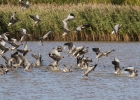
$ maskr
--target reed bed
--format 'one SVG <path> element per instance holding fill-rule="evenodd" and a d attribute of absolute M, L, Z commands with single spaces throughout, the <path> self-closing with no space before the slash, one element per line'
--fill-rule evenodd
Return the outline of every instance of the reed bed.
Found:
<path fill-rule="evenodd" d="M 12 4 L 2 5 L 1 4 L 0 11 L 0 33 L 3 33 L 8 31 L 12 32 L 15 36 L 16 38 L 20 38 L 20 36 L 16 31 L 22 28 L 23 28 L 27 29 L 27 33 L 28 33 L 32 34 L 32 38 L 29 39 L 32 40 L 37 40 L 37 39 L 51 29 L 52 33 L 49 37 L 48 40 L 53 41 L 140 41 L 140 7 L 138 6 L 121 5 L 123 6 L 116 5 L 106 4 L 108 5 L 102 4 L 85 4 L 79 3 L 77 4 L 67 4 L 63 5 L 51 4 L 37 4 L 31 5 L 31 7 L 30 8 L 23 11 L 22 11 L 20 6 L 16 6 Z M 76 16 L 74 20 L 68 22 L 68 27 L 69 27 L 71 31 L 64 40 L 62 37 L 63 32 L 61 28 L 63 27 L 62 22 L 62 20 L 70 13 L 74 13 L 75 17 Z M 13 28 L 9 27 L 8 28 L 8 23 L 11 16 L 16 10 L 17 14 L 17 19 L 22 20 L 13 25 Z M 88 23 L 92 24 L 90 28 L 79 33 L 75 33 L 75 31 L 76 27 L 82 24 L 90 24 Z M 38 14 L 42 20 L 39 24 L 33 27 L 33 20 L 28 16 L 31 15 L 29 14 L 34 15 Z M 122 24 L 122 28 L 120 30 L 118 34 L 114 35 L 110 34 L 116 24 Z"/>

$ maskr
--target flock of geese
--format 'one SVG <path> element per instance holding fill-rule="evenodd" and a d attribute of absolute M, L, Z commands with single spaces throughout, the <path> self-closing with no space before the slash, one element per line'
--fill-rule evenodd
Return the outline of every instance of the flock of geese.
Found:
<path fill-rule="evenodd" d="M 21 33 L 21 37 L 19 41 L 12 36 L 10 32 L 7 32 L 0 35 L 0 53 L 1 57 L 5 60 L 5 66 L 4 64 L 0 64 L 0 74 L 5 74 L 8 72 L 16 70 L 14 69 L 23 68 L 25 72 L 26 71 L 31 72 L 31 67 L 39 66 L 43 66 L 43 61 L 41 53 L 35 54 L 31 54 L 31 55 L 35 60 L 36 58 L 36 62 L 33 63 L 29 62 L 29 61 L 26 57 L 27 53 L 32 51 L 27 48 L 28 44 L 28 43 L 26 40 L 26 38 L 31 36 L 29 33 L 28 35 L 26 29 L 22 28 L 22 29 L 17 31 L 20 35 Z M 80 46 L 76 47 L 73 43 L 74 42 L 67 42 L 62 46 L 55 47 L 49 52 L 48 56 L 52 59 L 54 60 L 54 62 L 49 64 L 47 67 L 48 70 L 55 71 L 61 70 L 60 63 L 59 65 L 60 60 L 64 59 L 64 56 L 60 55 L 62 54 L 60 53 L 64 51 L 67 46 L 68 48 L 67 55 L 73 57 L 77 62 L 77 67 L 85 71 L 82 76 L 84 77 L 85 76 L 89 77 L 88 74 L 93 71 L 94 71 L 96 67 L 97 67 L 101 57 L 106 56 L 107 58 L 109 54 L 115 51 L 114 49 L 105 52 L 101 52 L 99 48 L 92 48 L 93 52 L 95 52 L 97 56 L 96 57 L 97 61 L 99 61 L 95 64 L 91 65 L 88 64 L 92 62 L 92 59 L 88 57 L 85 57 L 85 54 L 89 52 L 88 51 L 89 48 L 84 46 Z M 114 59 L 112 62 L 112 63 L 114 66 L 115 71 L 114 74 L 122 74 L 122 70 L 127 71 L 130 73 L 130 77 L 138 76 L 138 70 L 134 70 L 136 69 L 133 67 L 124 68 L 120 68 L 119 61 L 119 59 L 115 58 Z M 62 35 L 64 38 L 70 31 L 68 27 L 67 22 L 71 20 L 74 20 L 75 17 L 74 14 L 70 13 L 64 20 L 62 20 L 63 25 L 63 29 L 64 33 Z M 18 21 L 16 18 L 16 13 L 15 11 L 13 15 L 12 15 L 10 20 L 8 26 L 12 27 Z M 30 5 L 29 1 L 25 2 L 24 2 L 20 0 L 19 1 L 20 6 L 21 4 L 22 10 L 24 10 L 30 7 Z M 51 32 L 52 31 L 48 31 L 45 35 L 39 38 L 39 40 L 38 44 L 43 46 L 43 41 L 48 37 Z M 29 15 L 34 21 L 33 27 L 34 26 L 40 22 L 41 20 L 38 15 L 32 16 L 34 15 Z M 90 27 L 90 24 L 86 24 L 88 25 L 81 25 L 76 28 L 76 32 L 78 32 L 82 31 L 82 30 Z M 68 68 L 64 63 L 62 71 L 65 72 L 72 72 L 73 70 L 73 66 L 71 66 Z M 119 30 L 121 26 L 122 25 L 116 24 L 112 32 L 112 34 L 116 34 Z M 11 55 L 10 57 L 6 57 L 5 54 L 9 51 L 11 51 Z M 24 45 L 24 49 L 18 49 L 19 47 L 23 45 L 23 41 L 26 41 Z M 7 44 L 10 45 L 12 46 L 10 47 L 8 47 Z"/>

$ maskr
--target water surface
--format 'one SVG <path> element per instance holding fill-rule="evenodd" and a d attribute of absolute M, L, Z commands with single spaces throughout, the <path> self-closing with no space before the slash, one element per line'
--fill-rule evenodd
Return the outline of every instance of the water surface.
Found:
<path fill-rule="evenodd" d="M 45 68 L 49 63 L 54 61 L 50 58 L 49 58 L 48 54 L 52 49 L 52 48 L 57 46 L 61 46 L 66 42 L 44 42 L 44 46 L 41 46 L 36 43 L 38 42 L 29 42 L 28 45 L 28 49 L 32 49 L 32 52 L 28 53 L 26 57 L 27 57 L 30 62 L 35 62 L 35 59 L 31 57 L 31 53 L 36 54 L 39 52 L 43 55 L 44 64 L 45 65 L 39 68 L 33 68 L 31 69 L 31 73 L 27 72 L 24 72 L 22 68 L 6 74 L 0 76 L 0 94 L 1 100 L 139 100 L 140 96 L 140 77 L 130 78 L 127 76 L 128 74 L 127 72 L 123 72 L 123 75 L 119 76 L 114 75 L 114 68 L 111 62 L 116 56 L 120 61 L 120 66 L 122 67 L 123 66 L 127 67 L 131 66 L 136 68 L 136 69 L 140 70 L 140 43 L 138 42 L 82 42 L 74 42 L 75 45 L 78 46 L 84 45 L 85 47 L 89 47 L 89 52 L 84 56 L 87 56 L 93 59 L 93 62 L 90 64 L 94 64 L 98 61 L 95 58 L 96 56 L 94 52 L 93 52 L 91 48 L 95 47 L 99 47 L 102 52 L 104 52 L 107 50 L 115 49 L 116 51 L 111 53 L 108 57 L 101 57 L 100 62 L 95 70 L 89 74 L 89 79 L 85 77 L 81 77 L 85 70 L 76 69 L 74 68 L 72 73 L 63 73 L 62 71 L 58 72 L 54 72 L 46 70 Z M 68 66 L 72 65 L 73 66 L 77 65 L 76 64 L 76 59 L 73 57 L 69 57 L 66 55 L 68 48 L 66 48 L 66 49 L 62 54 L 65 58 L 60 61 L 61 69 L 63 69 L 63 64 L 66 64 Z M 4 64 L 4 62 L 3 58 L 0 58 L 0 63 Z M 4 55 L 9 56 L 10 56 L 11 52 L 9 51 Z M 23 45 L 22 47 L 19 48 L 23 48 Z"/>

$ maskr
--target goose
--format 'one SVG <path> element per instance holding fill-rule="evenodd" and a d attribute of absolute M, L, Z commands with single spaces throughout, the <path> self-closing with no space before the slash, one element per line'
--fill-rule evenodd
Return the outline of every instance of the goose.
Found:
<path fill-rule="evenodd" d="M 34 15 L 36 16 L 30 15 L 29 14 L 30 18 L 32 18 L 34 21 L 33 27 L 34 26 L 40 22 L 41 20 L 39 17 L 39 15 Z"/>
<path fill-rule="evenodd" d="M 10 41 L 6 42 L 10 44 L 13 46 L 11 49 L 13 52 L 15 50 L 22 45 L 24 44 L 17 44 L 13 42 L 8 42 Z"/>
<path fill-rule="evenodd" d="M 72 13 L 70 13 L 64 20 L 65 22 L 71 20 L 73 20 L 75 17 L 76 16 Z"/>
<path fill-rule="evenodd" d="M 5 41 L 7 42 L 8 41 L 8 37 L 7 37 L 9 34 L 9 32 L 4 32 L 6 33 L 1 34 L 1 38 Z"/>
<path fill-rule="evenodd" d="M 13 63 L 13 67 L 16 67 L 17 70 L 18 67 L 22 67 L 23 61 L 21 57 L 19 55 L 17 51 L 15 53 L 11 54 L 11 58 L 12 58 L 14 62 Z"/>
<path fill-rule="evenodd" d="M 12 50 L 11 49 L 10 47 L 3 46 L 1 43 L 0 45 L 1 53 L 0 54 L 2 55 L 8 51 L 8 50 Z"/>
<path fill-rule="evenodd" d="M 128 67 L 125 69 L 124 70 L 129 72 L 130 76 L 129 74 L 129 77 L 133 77 L 138 76 L 138 70 L 134 70 L 136 69 L 133 67 Z"/>
<path fill-rule="evenodd" d="M 31 34 L 27 34 L 27 30 L 23 28 L 21 28 L 23 29 L 16 31 L 22 35 L 20 41 L 22 44 L 23 40 L 24 40 L 28 37 L 31 37 Z"/>
<path fill-rule="evenodd" d="M 93 62 L 91 61 L 93 60 L 88 57 L 84 57 L 84 54 L 81 58 L 80 56 L 80 60 L 79 57 L 77 58 L 79 61 L 78 65 L 76 65 L 82 69 L 87 69 L 87 68 L 89 64 L 89 62 Z"/>
<path fill-rule="evenodd" d="M 28 42 L 26 40 L 23 51 L 22 49 L 17 49 L 18 52 L 22 53 L 22 54 L 24 57 L 27 53 L 32 51 L 33 50 L 28 50 L 27 48 L 28 46 Z"/>
<path fill-rule="evenodd" d="M 68 27 L 67 22 L 63 20 L 62 23 L 63 21 L 63 32 L 65 33 L 62 34 L 63 38 L 70 32 L 70 29 Z"/>
<path fill-rule="evenodd" d="M 94 71 L 97 65 L 98 64 L 94 64 L 96 65 L 88 66 L 86 70 L 82 76 L 82 77 L 85 76 L 89 77 L 88 74 L 92 71 Z"/>
<path fill-rule="evenodd" d="M 24 2 L 20 0 L 19 1 L 20 6 L 21 4 L 22 10 L 24 10 L 30 7 L 31 6 L 29 2 L 29 1 Z"/>
<path fill-rule="evenodd" d="M 3 75 L 1 74 L 6 74 L 8 72 L 8 68 L 2 64 L 0 64 L 0 74 Z"/>
<path fill-rule="evenodd" d="M 112 63 L 114 66 L 115 71 L 114 74 L 119 75 L 117 74 L 121 74 L 121 72 L 124 67 L 120 68 L 120 63 L 119 59 L 115 58 L 114 57 L 114 61 L 112 61 Z"/>
<path fill-rule="evenodd" d="M 99 58 L 101 58 L 103 56 L 109 57 L 108 56 L 111 52 L 116 51 L 114 49 L 104 52 L 106 53 L 101 52 L 99 48 L 92 48 L 92 49 L 96 54 L 97 56 L 96 57 L 98 60 L 99 62 Z"/>
<path fill-rule="evenodd" d="M 58 52 L 63 52 L 61 51 L 65 50 L 65 47 L 63 46 L 59 46 L 56 48 Z"/>
<path fill-rule="evenodd" d="M 39 52 L 38 55 L 31 54 L 32 57 L 36 59 L 36 61 L 35 65 L 37 66 L 41 66 L 43 61 L 42 58 L 41 54 Z"/>
<path fill-rule="evenodd" d="M 115 25 L 113 30 L 112 33 L 113 34 L 119 33 L 118 32 L 120 28 L 121 28 L 122 24 L 119 24 Z"/>
<path fill-rule="evenodd" d="M 4 59 L 6 62 L 5 61 L 6 65 L 6 66 L 8 69 L 9 71 L 10 69 L 13 70 L 14 69 L 12 65 L 12 64 L 14 61 L 14 59 L 13 58 L 9 58 L 4 55 L 2 55 L 2 59 L 3 57 Z"/>
<path fill-rule="evenodd" d="M 90 27 L 92 25 L 88 24 L 85 24 L 81 25 L 76 28 L 76 32 L 80 32 L 84 29 L 86 29 Z"/>
<path fill-rule="evenodd" d="M 45 40 L 51 32 L 52 31 L 48 31 L 46 34 L 39 38 L 40 42 L 39 40 L 39 45 L 40 43 L 43 47 L 43 40 Z"/>
<path fill-rule="evenodd" d="M 72 72 L 72 66 L 69 67 L 71 68 L 67 68 L 67 67 L 64 63 L 63 65 L 64 67 L 63 72 Z"/>
<path fill-rule="evenodd" d="M 72 42 L 68 42 L 63 45 L 67 45 L 69 50 L 67 53 L 69 57 L 69 53 L 70 54 L 74 53 L 76 49 L 75 44 L 74 46 Z"/>
<path fill-rule="evenodd" d="M 15 11 L 13 15 L 12 15 L 8 24 L 8 26 L 11 26 L 17 22 L 18 22 L 18 21 L 15 16 L 16 16 L 16 12 Z"/>
<path fill-rule="evenodd" d="M 82 49 L 78 51 L 73 55 L 76 57 L 78 57 L 87 53 L 88 53 L 88 48 L 90 47 L 85 47 L 87 48 L 83 47 L 83 49 Z"/>
<path fill-rule="evenodd" d="M 73 55 L 73 56 L 77 57 L 81 54 L 78 54 L 83 51 L 85 47 L 86 46 L 78 46 L 80 47 L 76 47 L 74 52 Z"/>

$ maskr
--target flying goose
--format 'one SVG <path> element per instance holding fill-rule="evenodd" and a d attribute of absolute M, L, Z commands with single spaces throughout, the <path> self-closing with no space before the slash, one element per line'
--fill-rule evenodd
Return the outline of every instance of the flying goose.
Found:
<path fill-rule="evenodd" d="M 77 57 L 80 56 L 80 52 L 82 52 L 84 50 L 85 46 L 78 46 L 80 47 L 76 47 L 74 52 L 73 55 L 73 56 Z"/>
<path fill-rule="evenodd" d="M 70 54 L 74 53 L 76 49 L 75 44 L 74 46 L 72 42 L 68 42 L 63 45 L 67 45 L 69 50 L 67 53 L 69 57 L 69 53 Z"/>
<path fill-rule="evenodd" d="M 33 27 L 34 26 L 40 22 L 41 20 L 39 17 L 39 15 L 34 15 L 36 16 L 30 15 L 29 14 L 30 18 L 32 18 L 34 21 Z"/>
<path fill-rule="evenodd" d="M 97 56 L 96 57 L 99 61 L 99 57 L 100 59 L 103 55 L 104 56 L 108 57 L 108 53 L 109 54 L 114 51 L 116 51 L 114 49 L 104 52 L 106 53 L 101 52 L 99 48 L 92 48 L 92 49 L 96 54 Z"/>
<path fill-rule="evenodd" d="M 10 69 L 13 70 L 14 69 L 12 65 L 14 61 L 14 59 L 13 58 L 9 58 L 3 55 L 2 54 L 2 58 L 4 58 L 6 62 L 5 61 L 6 65 L 6 66 L 8 69 L 9 71 Z"/>
<path fill-rule="evenodd" d="M 115 71 L 114 74 L 121 74 L 121 72 L 124 67 L 120 68 L 120 63 L 119 59 L 115 58 L 114 57 L 114 61 L 112 61 L 112 63 L 114 66 Z"/>
<path fill-rule="evenodd" d="M 64 64 L 63 63 L 64 67 L 63 72 L 72 72 L 72 66 L 69 67 L 71 68 L 66 68 L 68 67 Z"/>
<path fill-rule="evenodd" d="M 16 16 L 16 12 L 15 11 L 13 15 L 12 15 L 8 24 L 8 26 L 11 26 L 17 22 L 18 22 L 18 21 L 15 16 Z"/>
<path fill-rule="evenodd" d="M 39 40 L 39 45 L 40 43 L 43 47 L 43 40 L 45 40 L 51 32 L 52 31 L 48 31 L 45 35 L 39 38 L 40 42 Z"/>
<path fill-rule="evenodd" d="M 27 50 L 28 44 L 28 42 L 26 40 L 23 51 L 22 49 L 17 49 L 18 52 L 22 53 L 22 54 L 24 57 L 27 53 L 33 51 L 28 49 Z"/>
<path fill-rule="evenodd" d="M 98 64 L 94 64 L 96 65 L 88 66 L 82 77 L 85 76 L 89 77 L 88 74 L 92 71 L 94 71 L 97 65 Z"/>
<path fill-rule="evenodd" d="M 113 30 L 112 33 L 113 34 L 117 34 L 122 25 L 123 24 L 119 24 L 115 25 Z"/>
<path fill-rule="evenodd" d="M 42 58 L 41 54 L 39 52 L 38 55 L 31 54 L 32 57 L 36 59 L 36 61 L 35 65 L 37 66 L 41 66 L 43 61 Z"/>
<path fill-rule="evenodd" d="M 66 34 L 67 35 L 70 31 L 70 29 L 68 27 L 67 22 L 63 20 L 62 23 L 63 21 L 63 31 L 64 33 L 62 35 L 64 38 Z"/>
<path fill-rule="evenodd" d="M 0 46 L 1 51 L 0 55 L 1 55 L 5 53 L 9 50 L 11 50 L 11 48 L 9 47 L 3 46 L 1 43 Z"/>
<path fill-rule="evenodd" d="M 130 75 L 129 76 L 129 77 L 133 77 L 138 76 L 138 70 L 134 70 L 136 69 L 133 67 L 129 67 L 124 70 L 127 71 L 128 71 Z"/>
<path fill-rule="evenodd" d="M 8 68 L 2 64 L 0 64 L 0 74 L 3 75 L 1 74 L 6 74 L 8 72 Z"/>
<path fill-rule="evenodd" d="M 24 44 L 17 44 L 13 42 L 9 42 L 9 40 L 7 43 L 11 44 L 13 47 L 10 49 L 14 51 L 15 50 L 22 45 Z"/>
<path fill-rule="evenodd" d="M 88 53 L 88 48 L 90 47 L 86 47 L 85 49 L 84 45 L 82 49 L 81 47 L 81 50 L 80 50 L 76 52 L 75 52 L 74 56 L 77 57 L 78 57 L 87 53 Z"/>
<path fill-rule="evenodd" d="M 70 13 L 64 20 L 65 22 L 71 20 L 73 20 L 75 17 L 76 16 L 72 13 Z"/>
<path fill-rule="evenodd" d="M 80 32 L 84 29 L 86 29 L 90 27 L 90 24 L 84 24 L 82 25 L 81 25 L 76 28 L 76 32 Z"/>
<path fill-rule="evenodd" d="M 27 37 L 31 37 L 31 34 L 27 34 L 27 30 L 23 28 L 21 30 L 15 31 L 22 35 L 20 40 L 21 44 L 24 40 L 26 40 Z"/>
<path fill-rule="evenodd" d="M 24 10 L 30 7 L 30 5 L 29 1 L 24 2 L 21 0 L 19 0 L 19 4 L 21 5 L 22 9 L 23 10 Z"/>

